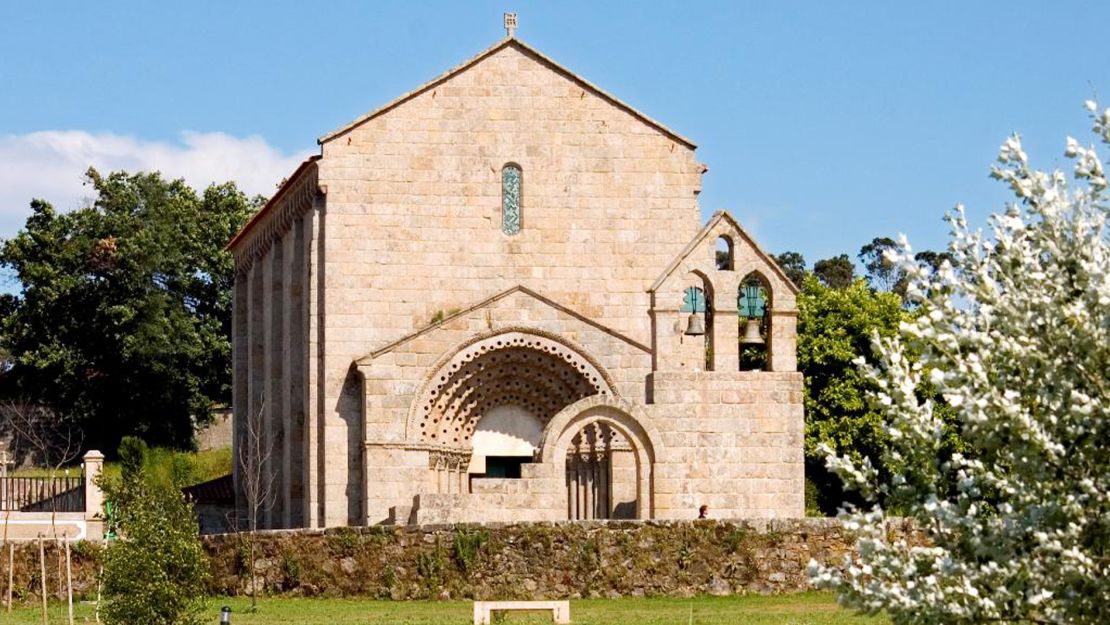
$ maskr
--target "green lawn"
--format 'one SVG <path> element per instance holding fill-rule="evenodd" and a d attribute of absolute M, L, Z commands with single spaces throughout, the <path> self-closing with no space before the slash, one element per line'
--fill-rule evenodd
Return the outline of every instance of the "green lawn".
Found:
<path fill-rule="evenodd" d="M 831 594 L 804 593 L 783 596 L 700 597 L 692 599 L 653 598 L 649 599 L 579 600 L 571 602 L 572 623 L 585 625 L 884 625 L 890 622 L 884 618 L 858 616 L 837 606 Z M 431 602 L 427 601 L 400 602 L 364 600 L 269 598 L 261 600 L 257 613 L 247 613 L 249 599 L 210 599 L 207 611 L 211 623 L 217 623 L 220 605 L 230 605 L 233 610 L 232 625 L 318 624 L 323 625 L 462 625 L 472 623 L 472 604 L 468 601 Z M 12 619 L 4 619 L 5 623 L 34 625 L 41 622 L 39 613 L 33 606 L 15 609 Z M 509 614 L 503 621 L 506 625 L 517 624 L 549 623 L 551 619 L 535 614 Z M 76 623 L 93 622 L 92 605 L 76 605 Z M 65 624 L 65 605 L 51 604 L 50 624 Z"/>

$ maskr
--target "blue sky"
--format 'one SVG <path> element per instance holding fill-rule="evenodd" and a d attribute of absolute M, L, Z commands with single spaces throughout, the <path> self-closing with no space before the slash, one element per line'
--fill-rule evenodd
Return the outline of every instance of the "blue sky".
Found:
<path fill-rule="evenodd" d="M 916 248 L 943 248 L 948 230 L 940 217 L 957 202 L 966 203 L 973 222 L 981 223 L 1008 198 L 1000 184 L 988 179 L 988 169 L 1006 135 L 1021 130 L 1035 163 L 1048 168 L 1067 165 L 1061 155 L 1066 134 L 1090 141 L 1082 100 L 1100 96 L 1110 105 L 1109 2 L 1079 2 L 571 2 L 255 2 L 7 2 L 0 23 L 0 238 L 11 236 L 24 221 L 30 196 L 41 196 L 66 209 L 81 203 L 80 173 L 90 164 L 103 168 L 157 168 L 201 186 L 213 178 L 237 178 L 249 191 L 267 193 L 305 155 L 316 151 L 316 138 L 457 64 L 502 38 L 501 13 L 512 9 L 520 14 L 519 37 L 564 65 L 699 144 L 699 159 L 710 166 L 700 200 L 704 215 L 728 207 L 770 251 L 800 250 L 810 262 L 840 253 L 855 254 L 871 237 L 905 233 Z"/>

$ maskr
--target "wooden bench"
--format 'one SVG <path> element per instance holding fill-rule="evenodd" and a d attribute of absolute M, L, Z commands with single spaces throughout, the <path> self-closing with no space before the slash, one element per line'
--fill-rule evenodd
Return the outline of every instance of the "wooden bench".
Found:
<path fill-rule="evenodd" d="M 554 624 L 570 624 L 570 618 L 569 601 L 563 600 L 561 601 L 474 601 L 473 613 L 475 625 L 487 625 L 491 623 L 491 616 L 493 611 L 551 611 Z"/>

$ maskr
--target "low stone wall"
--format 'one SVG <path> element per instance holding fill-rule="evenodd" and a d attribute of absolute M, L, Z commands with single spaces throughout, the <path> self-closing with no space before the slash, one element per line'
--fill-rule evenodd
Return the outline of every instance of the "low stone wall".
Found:
<path fill-rule="evenodd" d="M 12 595 L 14 603 L 34 603 L 40 599 L 42 572 L 45 569 L 47 596 L 52 599 L 63 600 L 66 596 L 66 578 L 64 545 L 59 542 L 66 539 L 59 534 L 58 538 L 51 537 L 44 539 L 44 566 L 40 561 L 40 554 L 37 541 L 11 541 L 6 543 L 0 542 L 0 587 L 3 591 L 2 598 L 6 598 L 8 577 L 9 549 L 12 560 Z M 97 578 L 103 552 L 103 543 L 98 541 L 79 540 L 71 543 L 71 568 L 75 600 L 92 600 L 96 598 Z"/>
<path fill-rule="evenodd" d="M 806 567 L 811 558 L 824 562 L 838 562 L 852 550 L 853 539 L 833 518 L 753 522 L 705 521 L 628 521 L 349 528 L 266 532 L 256 535 L 258 586 L 268 594 L 381 597 L 400 600 L 421 598 L 528 599 L 633 596 L 682 596 L 747 592 L 774 593 L 807 590 Z M 242 535 L 209 536 L 205 542 L 212 561 L 212 592 L 232 595 L 249 593 L 249 539 Z"/>
<path fill-rule="evenodd" d="M 806 567 L 810 559 L 837 563 L 854 548 L 852 538 L 834 518 L 751 522 L 709 521 L 636 521 L 537 523 L 437 526 L 392 526 L 259 532 L 256 538 L 258 588 L 267 595 L 357 597 L 392 599 L 557 599 L 561 598 L 793 592 L 808 589 Z M 211 594 L 249 595 L 249 536 L 228 534 L 202 538 L 211 563 Z M 80 540 L 73 544 L 74 591 L 78 599 L 94 599 L 103 545 Z M 34 542 L 15 545 L 15 600 L 33 603 L 39 592 L 38 548 Z M 46 542 L 47 591 L 54 597 L 64 596 L 63 565 L 58 542 Z M 0 549 L 0 571 L 7 568 L 7 546 Z M 904 532 L 906 526 L 898 522 L 891 531 Z"/>

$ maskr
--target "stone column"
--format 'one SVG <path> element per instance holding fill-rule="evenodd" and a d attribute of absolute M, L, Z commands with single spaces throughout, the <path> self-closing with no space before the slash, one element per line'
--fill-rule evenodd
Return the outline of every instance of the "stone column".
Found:
<path fill-rule="evenodd" d="M 323 421 L 323 398 L 321 394 L 321 372 L 323 364 L 324 332 L 321 322 L 324 289 L 322 272 L 323 244 L 321 231 L 323 199 L 318 197 L 314 204 L 314 209 L 304 216 L 305 285 L 307 301 L 306 321 L 307 327 L 306 380 L 306 393 L 304 483 L 305 492 L 304 519 L 306 527 L 318 527 L 324 524 L 323 508 L 325 458 L 321 452 Z"/>
<path fill-rule="evenodd" d="M 237 460 L 242 443 L 249 400 L 248 344 L 248 322 L 249 277 L 246 270 L 236 272 L 234 283 L 232 335 L 232 383 L 233 387 L 232 400 L 232 468 L 234 491 L 236 495 L 236 506 L 240 508 L 244 505 L 241 500 L 242 486 L 240 480 L 240 465 Z"/>
<path fill-rule="evenodd" d="M 781 311 L 773 310 L 771 317 L 771 336 L 768 348 L 770 362 L 769 370 L 777 372 L 793 372 L 797 370 L 796 338 L 797 310 Z"/>
<path fill-rule="evenodd" d="M 594 472 L 595 464 L 590 456 L 587 456 L 585 475 L 585 482 L 583 506 L 582 506 L 584 513 L 583 518 L 588 519 L 594 519 L 594 506 L 595 502 L 594 493 L 595 484 L 594 479 Z"/>
<path fill-rule="evenodd" d="M 567 495 L 567 518 L 571 520 L 576 518 L 577 483 L 576 474 L 576 465 L 569 456 L 565 461 L 565 483 Z"/>
<path fill-rule="evenodd" d="M 727 372 L 739 372 L 739 351 L 740 321 L 736 307 L 736 295 L 731 293 L 731 309 L 723 305 L 729 300 L 720 294 L 716 298 L 712 331 L 713 335 L 714 371 Z M 721 302 L 723 298 L 726 302 Z"/>
<path fill-rule="evenodd" d="M 284 523 L 286 527 L 300 527 L 304 525 L 304 485 L 305 407 L 306 331 L 304 278 L 306 272 L 304 234 L 305 228 L 303 220 L 296 220 L 283 241 L 283 284 L 285 288 L 283 322 L 285 383 L 283 389 L 282 415 L 284 419 L 283 428 L 285 436 L 282 452 L 283 483 L 287 485 L 284 493 L 286 497 Z"/>
<path fill-rule="evenodd" d="M 262 270 L 257 259 L 249 269 L 248 277 L 247 312 L 247 367 L 248 374 L 246 412 L 242 421 L 242 431 L 245 449 L 234 462 L 252 464 L 257 462 L 256 454 L 249 448 L 247 438 L 250 434 L 249 430 L 263 427 L 262 411 L 265 398 L 264 377 L 264 338 L 263 289 Z M 254 510 L 249 509 L 249 503 L 245 499 L 243 512 L 247 515 L 240 519 L 242 528 L 249 527 L 250 515 L 254 514 Z M 241 466 L 240 470 L 246 470 L 248 466 Z"/>
<path fill-rule="evenodd" d="M 265 514 L 266 527 L 274 528 L 282 526 L 287 498 L 283 466 L 285 439 L 284 427 L 285 419 L 285 401 L 288 388 L 284 373 L 285 356 L 284 351 L 285 338 L 283 317 L 285 305 L 283 282 L 284 271 L 283 256 L 284 247 L 281 240 L 275 240 L 265 258 L 263 266 L 264 286 L 265 382 L 264 418 L 266 435 L 263 472 L 270 484 L 270 496 Z"/>
<path fill-rule="evenodd" d="M 85 503 L 85 518 L 87 539 L 96 541 L 102 539 L 104 534 L 104 517 L 103 512 L 104 498 L 103 493 L 97 481 L 102 471 L 104 459 L 104 455 L 96 450 L 91 450 L 83 456 Z"/>

